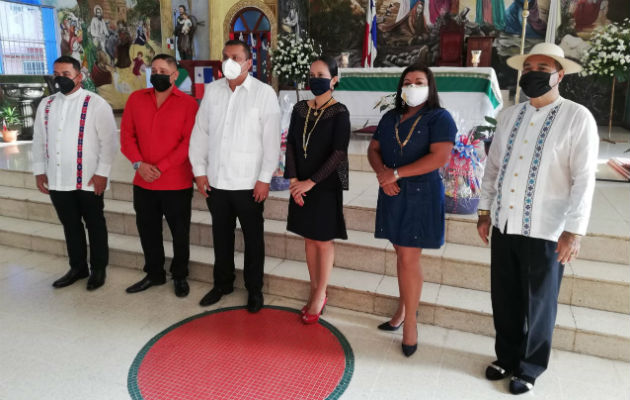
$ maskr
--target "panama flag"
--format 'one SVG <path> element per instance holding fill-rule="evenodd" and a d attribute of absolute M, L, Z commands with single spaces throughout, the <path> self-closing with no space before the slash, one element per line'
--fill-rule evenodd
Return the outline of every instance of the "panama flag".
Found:
<path fill-rule="evenodd" d="M 368 0 L 369 3 L 367 8 L 366 17 L 366 22 L 364 38 L 362 63 L 364 67 L 372 67 L 377 54 L 377 27 L 375 5 L 375 0 Z"/>

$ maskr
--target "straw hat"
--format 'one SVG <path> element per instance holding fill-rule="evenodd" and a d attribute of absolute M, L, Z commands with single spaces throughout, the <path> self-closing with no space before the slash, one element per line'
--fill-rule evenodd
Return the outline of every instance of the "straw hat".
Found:
<path fill-rule="evenodd" d="M 513 56 L 507 59 L 508 66 L 518 70 L 522 70 L 525 60 L 532 55 L 543 55 L 552 58 L 562 65 L 565 74 L 570 74 L 579 72 L 583 69 L 579 64 L 564 57 L 564 51 L 560 46 L 550 43 L 539 43 L 532 47 L 532 48 L 528 54 L 519 55 Z"/>

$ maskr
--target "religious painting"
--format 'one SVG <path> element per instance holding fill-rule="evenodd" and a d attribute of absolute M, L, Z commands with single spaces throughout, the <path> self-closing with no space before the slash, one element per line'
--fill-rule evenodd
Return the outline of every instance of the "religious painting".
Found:
<path fill-rule="evenodd" d="M 459 15 L 459 0 L 378 0 L 376 4 L 378 31 L 378 52 L 376 64 L 382 66 L 405 66 L 417 62 L 433 65 L 437 63 L 440 52 L 440 32 L 445 29 L 457 31 L 460 26 L 463 32 L 463 23 L 466 15 Z"/>
<path fill-rule="evenodd" d="M 308 17 L 309 13 L 309 0 L 278 0 L 278 14 L 279 34 L 287 33 L 291 33 L 295 34 L 299 37 L 309 31 Z"/>
<path fill-rule="evenodd" d="M 526 27 L 525 53 L 535 44 L 544 41 L 548 30 L 555 31 L 555 43 L 561 46 L 567 57 L 579 62 L 590 46 L 588 41 L 596 28 L 614 22 L 618 22 L 630 16 L 630 3 L 626 0 L 559 0 L 559 13 L 550 12 L 551 0 L 534 0 L 529 3 L 529 14 Z M 502 88 L 513 89 L 517 86 L 517 73 L 506 65 L 506 58 L 519 53 L 521 37 L 523 0 L 508 1 L 496 0 L 462 0 L 459 8 L 471 8 L 473 24 L 467 22 L 466 35 L 480 34 L 494 37 L 492 64 Z M 609 103 L 610 91 L 609 85 L 600 81 L 575 75 L 565 76 L 564 82 L 560 89 L 563 96 L 586 105 L 600 122 L 605 120 Z"/>
<path fill-rule="evenodd" d="M 129 95 L 134 91 L 146 87 L 146 77 L 145 70 L 150 66 L 150 61 L 154 55 L 162 52 L 161 38 L 160 6 L 158 0 L 50 0 L 57 12 L 61 42 L 61 54 L 71 56 L 81 62 L 83 78 L 83 87 L 96 92 L 108 101 L 114 109 L 123 109 Z"/>
<path fill-rule="evenodd" d="M 464 25 L 467 11 L 459 12 L 459 0 L 376 0 L 377 42 L 377 56 L 374 62 L 375 67 L 402 67 L 417 62 L 423 62 L 429 65 L 436 65 L 439 54 L 440 30 L 447 26 Z M 311 34 L 322 46 L 325 52 L 337 57 L 341 61 L 341 65 L 360 68 L 365 28 L 367 0 L 311 0 Z"/>
<path fill-rule="evenodd" d="M 367 0 L 310 0 L 310 34 L 322 47 L 324 53 L 333 57 L 337 58 L 339 65 L 346 67 L 361 67 L 363 41 L 365 29 L 366 12 Z"/>

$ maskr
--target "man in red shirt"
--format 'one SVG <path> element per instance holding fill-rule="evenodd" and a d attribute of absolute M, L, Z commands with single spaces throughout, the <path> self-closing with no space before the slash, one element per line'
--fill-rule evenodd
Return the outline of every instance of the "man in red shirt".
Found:
<path fill-rule="evenodd" d="M 136 293 L 166 282 L 165 264 L 162 230 L 162 218 L 165 217 L 173 237 L 173 258 L 170 270 L 173 279 L 176 297 L 186 297 L 190 290 L 187 282 L 189 255 L 189 236 L 190 228 L 193 173 L 188 157 L 189 142 L 198 106 L 194 99 L 177 89 L 174 84 L 178 76 L 176 61 L 171 55 L 159 54 L 153 58 L 151 65 L 151 82 L 154 87 L 136 91 L 128 98 L 121 122 L 121 151 L 131 162 L 135 170 L 133 203 L 136 214 L 136 222 L 145 258 L 144 270 L 146 277 L 125 290 L 129 293 Z"/>

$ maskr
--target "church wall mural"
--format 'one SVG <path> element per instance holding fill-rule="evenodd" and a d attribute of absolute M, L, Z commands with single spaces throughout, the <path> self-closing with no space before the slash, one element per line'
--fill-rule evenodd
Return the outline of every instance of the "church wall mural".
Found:
<path fill-rule="evenodd" d="M 516 73 L 506 65 L 505 61 L 510 55 L 519 54 L 522 13 L 524 0 L 375 0 L 378 27 L 376 67 L 406 66 L 417 61 L 436 66 L 440 51 L 440 30 L 444 27 L 460 26 L 466 36 L 494 36 L 492 66 L 496 71 L 502 88 L 516 88 Z M 321 44 L 325 52 L 346 61 L 349 67 L 360 67 L 367 0 L 310 0 L 310 25 L 312 36 Z M 556 41 L 564 50 L 567 56 L 579 61 L 583 53 L 589 47 L 588 40 L 595 27 L 620 21 L 630 16 L 630 2 L 626 0 L 561 0 L 561 11 L 556 21 L 557 30 Z M 562 88 L 563 95 L 587 104 L 599 121 L 606 121 L 610 94 L 610 83 L 575 76 L 568 76 Z M 530 14 L 527 21 L 525 52 L 537 43 L 544 41 L 549 15 L 550 0 L 534 0 L 529 2 Z M 617 103 L 620 109 L 617 113 L 621 115 L 624 104 L 623 96 Z M 618 90 L 620 97 L 624 90 Z"/>
<path fill-rule="evenodd" d="M 292 33 L 300 36 L 309 31 L 309 0 L 278 0 L 278 12 L 279 34 Z"/>
<path fill-rule="evenodd" d="M 134 91 L 146 87 L 145 69 L 150 68 L 150 61 L 154 55 L 163 52 L 161 41 L 160 0 L 50 0 L 48 3 L 56 8 L 61 46 L 61 54 L 71 56 L 81 62 L 83 77 L 83 87 L 96 92 L 108 101 L 114 109 L 122 109 L 129 95 Z"/>

